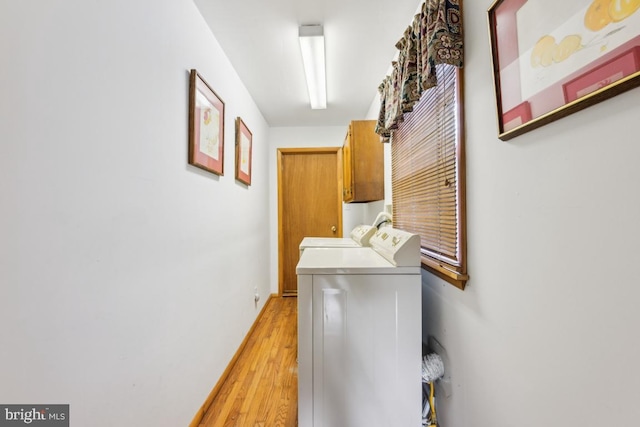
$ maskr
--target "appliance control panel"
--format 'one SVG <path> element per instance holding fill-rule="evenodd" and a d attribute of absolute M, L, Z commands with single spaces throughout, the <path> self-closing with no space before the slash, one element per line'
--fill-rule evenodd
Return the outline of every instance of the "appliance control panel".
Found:
<path fill-rule="evenodd" d="M 390 262 L 396 266 L 420 266 L 420 235 L 409 233 L 405 231 L 389 227 L 383 227 L 376 232 L 371 238 L 369 242 L 372 248 Z"/>
<path fill-rule="evenodd" d="M 350 236 L 353 240 L 361 246 L 369 246 L 370 239 L 374 235 L 377 230 L 376 226 L 368 225 L 358 225 L 351 231 Z"/>

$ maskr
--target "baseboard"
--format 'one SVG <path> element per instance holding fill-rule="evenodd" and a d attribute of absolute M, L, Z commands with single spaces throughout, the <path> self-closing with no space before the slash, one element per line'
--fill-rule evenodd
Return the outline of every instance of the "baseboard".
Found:
<path fill-rule="evenodd" d="M 262 317 L 265 310 L 271 298 L 277 297 L 277 294 L 271 294 L 268 298 L 247 334 L 225 370 L 208 396 L 204 403 L 195 415 L 189 427 L 199 427 L 207 411 L 223 385 L 246 345 L 251 335 Z"/>

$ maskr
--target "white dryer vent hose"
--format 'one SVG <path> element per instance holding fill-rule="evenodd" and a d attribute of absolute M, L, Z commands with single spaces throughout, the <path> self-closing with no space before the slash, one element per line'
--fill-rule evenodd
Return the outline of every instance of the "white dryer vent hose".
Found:
<path fill-rule="evenodd" d="M 392 215 L 389 213 L 382 211 L 377 216 L 372 225 L 378 228 L 383 224 L 387 224 L 388 226 L 392 226 Z"/>

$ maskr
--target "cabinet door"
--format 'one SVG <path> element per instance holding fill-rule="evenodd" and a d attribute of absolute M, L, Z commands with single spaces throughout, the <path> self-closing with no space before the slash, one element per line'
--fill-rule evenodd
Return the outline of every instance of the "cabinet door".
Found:
<path fill-rule="evenodd" d="M 351 127 L 349 127 L 349 130 L 346 137 L 345 137 L 342 154 L 343 156 L 343 202 L 349 202 L 353 200 L 353 172 L 352 174 L 353 166 L 352 150 L 351 139 Z"/>
<path fill-rule="evenodd" d="M 345 190 L 344 202 L 368 202 L 384 199 L 384 154 L 383 145 L 375 131 L 375 120 L 357 120 L 350 123 L 344 147 L 347 147 L 347 153 L 344 158 Z M 349 180 L 345 179 L 348 174 Z"/>

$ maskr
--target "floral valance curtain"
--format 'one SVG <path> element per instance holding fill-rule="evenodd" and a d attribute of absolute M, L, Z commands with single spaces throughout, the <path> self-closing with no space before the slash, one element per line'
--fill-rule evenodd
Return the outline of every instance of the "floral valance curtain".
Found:
<path fill-rule="evenodd" d="M 461 0 L 425 0 L 421 9 L 396 45 L 399 51 L 397 61 L 392 62 L 393 68 L 391 75 L 387 76 L 378 88 L 381 99 L 381 106 L 376 131 L 384 142 L 388 141 L 392 133 L 403 120 L 403 114 L 411 112 L 424 91 L 437 85 L 435 68 L 437 64 L 450 64 L 461 68 L 463 64 L 463 45 Z"/>

